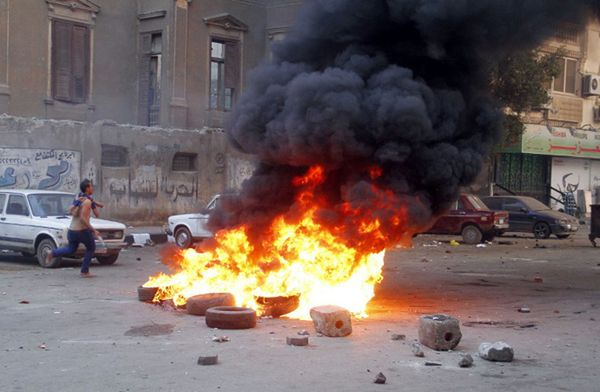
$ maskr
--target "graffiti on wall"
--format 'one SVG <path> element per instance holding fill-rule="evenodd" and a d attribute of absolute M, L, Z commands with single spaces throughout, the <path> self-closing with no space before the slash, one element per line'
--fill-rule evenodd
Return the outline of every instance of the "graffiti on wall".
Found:
<path fill-rule="evenodd" d="M 71 192 L 77 192 L 80 180 L 80 164 L 81 156 L 80 152 L 68 150 L 14 148 L 0 148 L 0 188 L 25 189 L 56 190 Z"/>
<path fill-rule="evenodd" d="M 240 190 L 244 181 L 252 176 L 256 167 L 255 163 L 248 160 L 242 159 L 236 157 L 228 158 L 228 183 L 227 185 L 229 189 Z"/>

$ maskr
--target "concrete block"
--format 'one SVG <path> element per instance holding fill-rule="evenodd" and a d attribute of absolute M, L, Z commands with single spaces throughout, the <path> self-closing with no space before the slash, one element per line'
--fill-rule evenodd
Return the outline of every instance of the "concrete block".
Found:
<path fill-rule="evenodd" d="M 309 344 L 309 340 L 308 336 L 295 336 L 293 337 L 287 337 L 286 340 L 287 345 L 298 346 L 306 346 Z"/>
<path fill-rule="evenodd" d="M 420 343 L 432 349 L 439 351 L 447 351 L 455 348 L 461 340 L 462 336 L 460 329 L 459 321 L 455 318 L 446 315 L 440 314 L 438 315 L 430 315 L 422 316 L 419 321 L 419 331 L 418 331 Z"/>
<path fill-rule="evenodd" d="M 216 355 L 212 356 L 200 356 L 197 363 L 198 363 L 198 365 L 206 366 L 211 365 L 216 365 L 218 362 L 218 356 Z"/>
<path fill-rule="evenodd" d="M 351 314 L 349 311 L 339 306 L 328 305 L 315 307 L 310 310 L 310 315 L 313 321 L 317 333 L 330 337 L 341 337 L 350 335 L 352 333 Z"/>

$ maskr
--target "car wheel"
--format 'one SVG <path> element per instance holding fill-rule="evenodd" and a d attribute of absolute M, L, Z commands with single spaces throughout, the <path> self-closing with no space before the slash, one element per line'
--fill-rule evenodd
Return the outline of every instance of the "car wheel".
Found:
<path fill-rule="evenodd" d="M 192 245 L 192 237 L 190 231 L 185 227 L 179 227 L 179 228 L 175 230 L 174 236 L 176 245 L 180 248 L 182 249 L 186 249 L 191 247 Z"/>
<path fill-rule="evenodd" d="M 557 235 L 557 238 L 560 239 L 568 239 L 570 236 L 570 234 L 563 234 L 561 235 Z"/>
<path fill-rule="evenodd" d="M 56 245 L 52 239 L 47 238 L 43 240 L 39 243 L 36 251 L 36 255 L 38 262 L 42 267 L 47 268 L 55 268 L 59 267 L 63 259 L 59 257 L 52 258 L 48 263 L 46 260 L 46 256 L 51 252 L 56 249 Z"/>
<path fill-rule="evenodd" d="M 233 295 L 229 293 L 212 293 L 210 294 L 202 294 L 193 296 L 187 299 L 186 308 L 187 312 L 192 315 L 204 316 L 209 308 L 224 306 L 235 306 L 235 299 Z"/>
<path fill-rule="evenodd" d="M 540 239 L 546 239 L 550 237 L 551 233 L 551 229 L 549 225 L 545 222 L 539 222 L 534 225 L 533 232 L 535 238 Z"/>
<path fill-rule="evenodd" d="M 101 265 L 110 265 L 114 264 L 117 260 L 119 256 L 118 252 L 117 254 L 114 254 L 102 256 L 96 256 L 96 258 Z"/>
<path fill-rule="evenodd" d="M 256 327 L 256 311 L 249 308 L 224 306 L 222 307 L 215 307 L 207 309 L 205 316 L 206 325 L 210 328 L 227 329 L 248 329 Z"/>
<path fill-rule="evenodd" d="M 476 226 L 472 225 L 469 225 L 464 227 L 462 231 L 462 235 L 464 242 L 471 245 L 481 243 L 483 238 L 483 234 L 480 229 Z"/>

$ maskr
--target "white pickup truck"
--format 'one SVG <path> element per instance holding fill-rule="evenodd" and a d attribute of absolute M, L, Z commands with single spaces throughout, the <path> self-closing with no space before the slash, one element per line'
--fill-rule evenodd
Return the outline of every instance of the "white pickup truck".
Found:
<path fill-rule="evenodd" d="M 70 193 L 38 190 L 0 190 L 0 249 L 20 252 L 25 256 L 31 257 L 35 255 L 40 265 L 47 268 L 54 268 L 60 266 L 61 258 L 56 258 L 47 263 L 46 258 L 47 253 L 58 247 L 67 246 L 67 234 L 71 219 L 68 215 L 68 211 L 74 199 L 74 195 Z M 124 239 L 126 226 L 120 223 L 106 220 L 91 218 L 90 222 L 94 228 L 100 232 L 104 243 L 107 247 L 97 247 L 96 259 L 102 264 L 114 264 L 117 260 L 120 252 L 126 245 Z M 72 257 L 77 258 L 83 256 L 86 247 L 82 245 Z"/>
<path fill-rule="evenodd" d="M 184 249 L 192 247 L 194 243 L 204 239 L 213 237 L 213 233 L 208 229 L 207 225 L 210 211 L 216 208 L 222 195 L 216 194 L 203 210 L 199 213 L 186 214 L 170 216 L 168 219 L 168 224 L 165 230 L 168 235 L 174 237 L 174 241 L 178 247 Z"/>

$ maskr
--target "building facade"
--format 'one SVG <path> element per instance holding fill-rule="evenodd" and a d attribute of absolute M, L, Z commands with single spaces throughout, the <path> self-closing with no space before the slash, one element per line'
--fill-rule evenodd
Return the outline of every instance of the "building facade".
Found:
<path fill-rule="evenodd" d="M 270 43 L 281 38 L 293 23 L 302 1 L 296 0 L 0 0 L 0 112 L 16 116 L 84 121 L 111 120 L 121 123 L 190 129 L 221 128 L 230 110 L 243 89 L 247 73 L 269 55 Z"/>
<path fill-rule="evenodd" d="M 543 44 L 539 51 L 543 53 L 553 53 L 559 50 L 565 55 L 561 61 L 561 72 L 548 86 L 552 100 L 548 105 L 533 111 L 526 116 L 526 130 L 517 144 L 507 148 L 496 158 L 492 182 L 512 192 L 535 197 L 559 209 L 563 208 L 561 201 L 565 192 L 573 192 L 578 199 L 579 207 L 585 211 L 588 205 L 600 196 L 600 75 L 600 22 L 594 21 L 586 26 L 583 30 L 578 26 L 563 26 L 557 30 L 554 36 Z"/>

